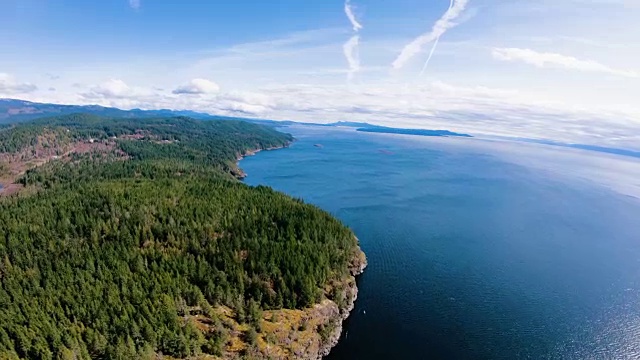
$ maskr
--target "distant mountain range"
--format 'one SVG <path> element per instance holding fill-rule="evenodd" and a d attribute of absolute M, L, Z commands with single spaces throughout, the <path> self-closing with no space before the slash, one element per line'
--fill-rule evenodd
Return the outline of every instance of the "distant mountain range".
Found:
<path fill-rule="evenodd" d="M 85 113 L 107 117 L 130 118 L 141 117 L 174 116 L 187 116 L 200 119 L 207 118 L 226 118 L 224 117 L 217 117 L 207 114 L 190 111 L 160 110 L 144 110 L 138 109 L 124 110 L 96 105 L 67 105 L 38 103 L 14 99 L 0 99 L 0 123 L 6 123 L 26 121 L 38 118 L 78 113 Z"/>

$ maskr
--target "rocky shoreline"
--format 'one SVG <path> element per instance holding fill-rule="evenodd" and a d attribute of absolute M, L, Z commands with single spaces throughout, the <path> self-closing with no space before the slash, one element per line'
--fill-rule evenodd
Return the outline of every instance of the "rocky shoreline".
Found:
<path fill-rule="evenodd" d="M 281 146 L 271 147 L 263 149 L 259 148 L 259 149 L 248 150 L 244 153 L 236 155 L 236 161 L 235 168 L 231 171 L 234 176 L 240 180 L 244 180 L 247 176 L 246 172 L 243 171 L 239 165 L 239 162 L 243 159 L 248 156 L 253 156 L 262 151 L 269 151 L 281 149 L 289 147 L 291 145 L 291 141 Z"/>
<path fill-rule="evenodd" d="M 348 291 L 346 295 L 348 300 L 347 306 L 343 309 L 340 309 L 338 318 L 331 320 L 335 322 L 335 328 L 334 330 L 324 343 L 321 344 L 319 354 L 315 359 L 320 360 L 329 355 L 331 351 L 339 342 L 343 329 L 343 322 L 347 320 L 354 308 L 358 295 L 358 289 L 356 283 L 356 277 L 363 273 L 368 264 L 364 254 L 358 247 L 358 253 L 356 257 L 352 262 L 350 269 L 351 276 L 347 290 Z"/>
<path fill-rule="evenodd" d="M 310 341 L 304 345 L 301 344 L 301 349 L 292 353 L 297 359 L 312 360 L 320 360 L 329 355 L 332 349 L 339 343 L 343 330 L 343 324 L 348 318 L 355 307 L 355 303 L 358 296 L 358 290 L 356 282 L 356 278 L 363 273 L 368 264 L 365 254 L 358 245 L 349 266 L 349 276 L 337 283 L 332 285 L 343 288 L 344 292 L 343 296 L 339 296 L 342 307 L 339 306 L 335 299 L 331 300 L 325 299 L 322 303 L 317 305 L 308 311 L 307 316 L 315 319 L 314 323 L 319 324 L 313 337 L 316 339 Z M 248 176 L 239 166 L 239 162 L 244 158 L 248 156 L 253 156 L 262 151 L 268 151 L 280 149 L 288 147 L 292 143 L 288 143 L 283 146 L 251 150 L 237 156 L 236 169 L 232 172 L 240 181 Z M 321 329 L 330 329 L 330 333 L 322 337 L 320 334 Z M 269 358 L 278 359 L 282 357 L 272 354 Z M 359 242 L 358 237 L 354 238 Z"/>

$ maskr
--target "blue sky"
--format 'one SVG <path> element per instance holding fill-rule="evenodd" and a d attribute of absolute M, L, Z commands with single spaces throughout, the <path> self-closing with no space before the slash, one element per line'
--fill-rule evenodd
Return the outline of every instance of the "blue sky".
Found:
<path fill-rule="evenodd" d="M 80 0 L 0 0 L 0 96 L 58 103 L 97 104 L 122 107 L 190 109 L 220 114 L 320 122 L 343 120 L 367 121 L 386 125 L 449 129 L 477 133 L 534 137 L 628 147 L 640 147 L 640 25 L 640 0 L 393 0 L 254 1 Z M 437 46 L 425 72 L 421 71 L 437 39 Z M 346 14 L 348 8 L 361 28 L 355 26 Z"/>

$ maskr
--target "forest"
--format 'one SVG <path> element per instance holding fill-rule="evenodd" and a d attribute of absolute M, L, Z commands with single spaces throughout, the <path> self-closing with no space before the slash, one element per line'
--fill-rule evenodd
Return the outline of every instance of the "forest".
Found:
<path fill-rule="evenodd" d="M 238 322 L 251 326 L 250 337 L 261 331 L 258 321 L 263 311 L 278 309 L 303 309 L 332 296 L 325 291 L 326 285 L 344 277 L 359 246 L 352 232 L 328 213 L 266 187 L 249 187 L 237 179 L 242 174 L 236 165 L 238 157 L 250 151 L 288 146 L 293 137 L 265 126 L 235 121 L 201 121 L 183 117 L 148 119 L 111 119 L 79 114 L 42 119 L 0 128 L 0 154 L 7 158 L 29 160 L 44 154 L 61 154 L 21 174 L 16 181 L 24 186 L 20 193 L 0 198 L 0 359 L 120 359 L 153 358 L 159 354 L 181 359 L 201 355 L 222 356 L 229 334 L 216 310 L 222 306 L 232 309 Z M 195 314 L 205 316 L 208 326 L 193 320 Z"/>

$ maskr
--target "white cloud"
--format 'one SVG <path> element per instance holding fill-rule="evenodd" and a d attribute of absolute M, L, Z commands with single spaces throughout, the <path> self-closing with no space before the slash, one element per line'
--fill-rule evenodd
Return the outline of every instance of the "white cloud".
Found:
<path fill-rule="evenodd" d="M 110 79 L 110 80 L 101 84 L 97 86 L 92 87 L 90 92 L 81 95 L 88 98 L 125 98 L 133 95 L 132 90 L 124 81 L 117 79 Z"/>
<path fill-rule="evenodd" d="M 191 110 L 231 116 L 258 116 L 269 112 L 275 105 L 270 97 L 264 93 L 236 91 L 225 93 L 217 92 L 218 87 L 213 82 L 194 79 L 184 91 L 175 91 L 170 93 L 157 87 L 146 87 L 130 86 L 122 80 L 111 80 L 97 86 L 91 87 L 89 91 L 79 94 L 79 104 L 95 104 L 126 109 L 138 108 L 143 109 L 166 109 Z M 31 97 L 35 101 L 51 101 L 52 98 L 38 97 Z M 185 94 L 195 94 L 204 96 L 182 96 Z M 52 101 L 58 103 L 61 101 Z M 191 87 L 195 83 L 195 87 Z"/>
<path fill-rule="evenodd" d="M 232 92 L 225 94 L 221 94 L 212 100 L 210 104 L 203 106 L 211 106 L 215 108 L 217 112 L 222 112 L 231 115 L 238 115 L 261 116 L 271 112 L 275 105 L 271 97 L 263 93 L 247 92 Z"/>
<path fill-rule="evenodd" d="M 597 72 L 613 74 L 614 75 L 635 78 L 640 77 L 640 73 L 633 71 L 621 70 L 612 68 L 606 65 L 590 60 L 583 60 L 555 53 L 539 52 L 530 49 L 510 48 L 494 48 L 491 53 L 495 59 L 503 61 L 519 61 L 541 68 L 552 66 L 573 70 L 589 72 Z"/>
<path fill-rule="evenodd" d="M 353 11 L 353 9 L 350 0 L 346 0 L 345 3 L 344 7 L 345 13 L 352 25 L 355 32 L 357 32 L 363 28 L 359 21 L 357 19 Z"/>
<path fill-rule="evenodd" d="M 38 89 L 36 85 L 26 82 L 19 82 L 12 76 L 8 74 L 4 73 L 0 73 L 0 96 L 9 96 L 19 94 L 25 94 L 33 92 Z"/>
<path fill-rule="evenodd" d="M 129 3 L 130 7 L 136 10 L 140 8 L 141 6 L 141 0 L 129 0 Z"/>
<path fill-rule="evenodd" d="M 450 29 L 458 25 L 453 21 L 461 15 L 466 8 L 469 0 L 456 0 L 453 5 L 435 24 L 430 32 L 420 36 L 404 47 L 400 54 L 393 63 L 393 68 L 398 69 L 404 67 L 407 62 L 421 51 L 423 46 L 438 39 L 439 38 Z"/>
<path fill-rule="evenodd" d="M 175 94 L 187 94 L 191 95 L 212 94 L 218 93 L 220 89 L 219 85 L 209 80 L 203 79 L 193 79 L 188 84 L 181 86 L 177 88 L 172 92 Z"/>

